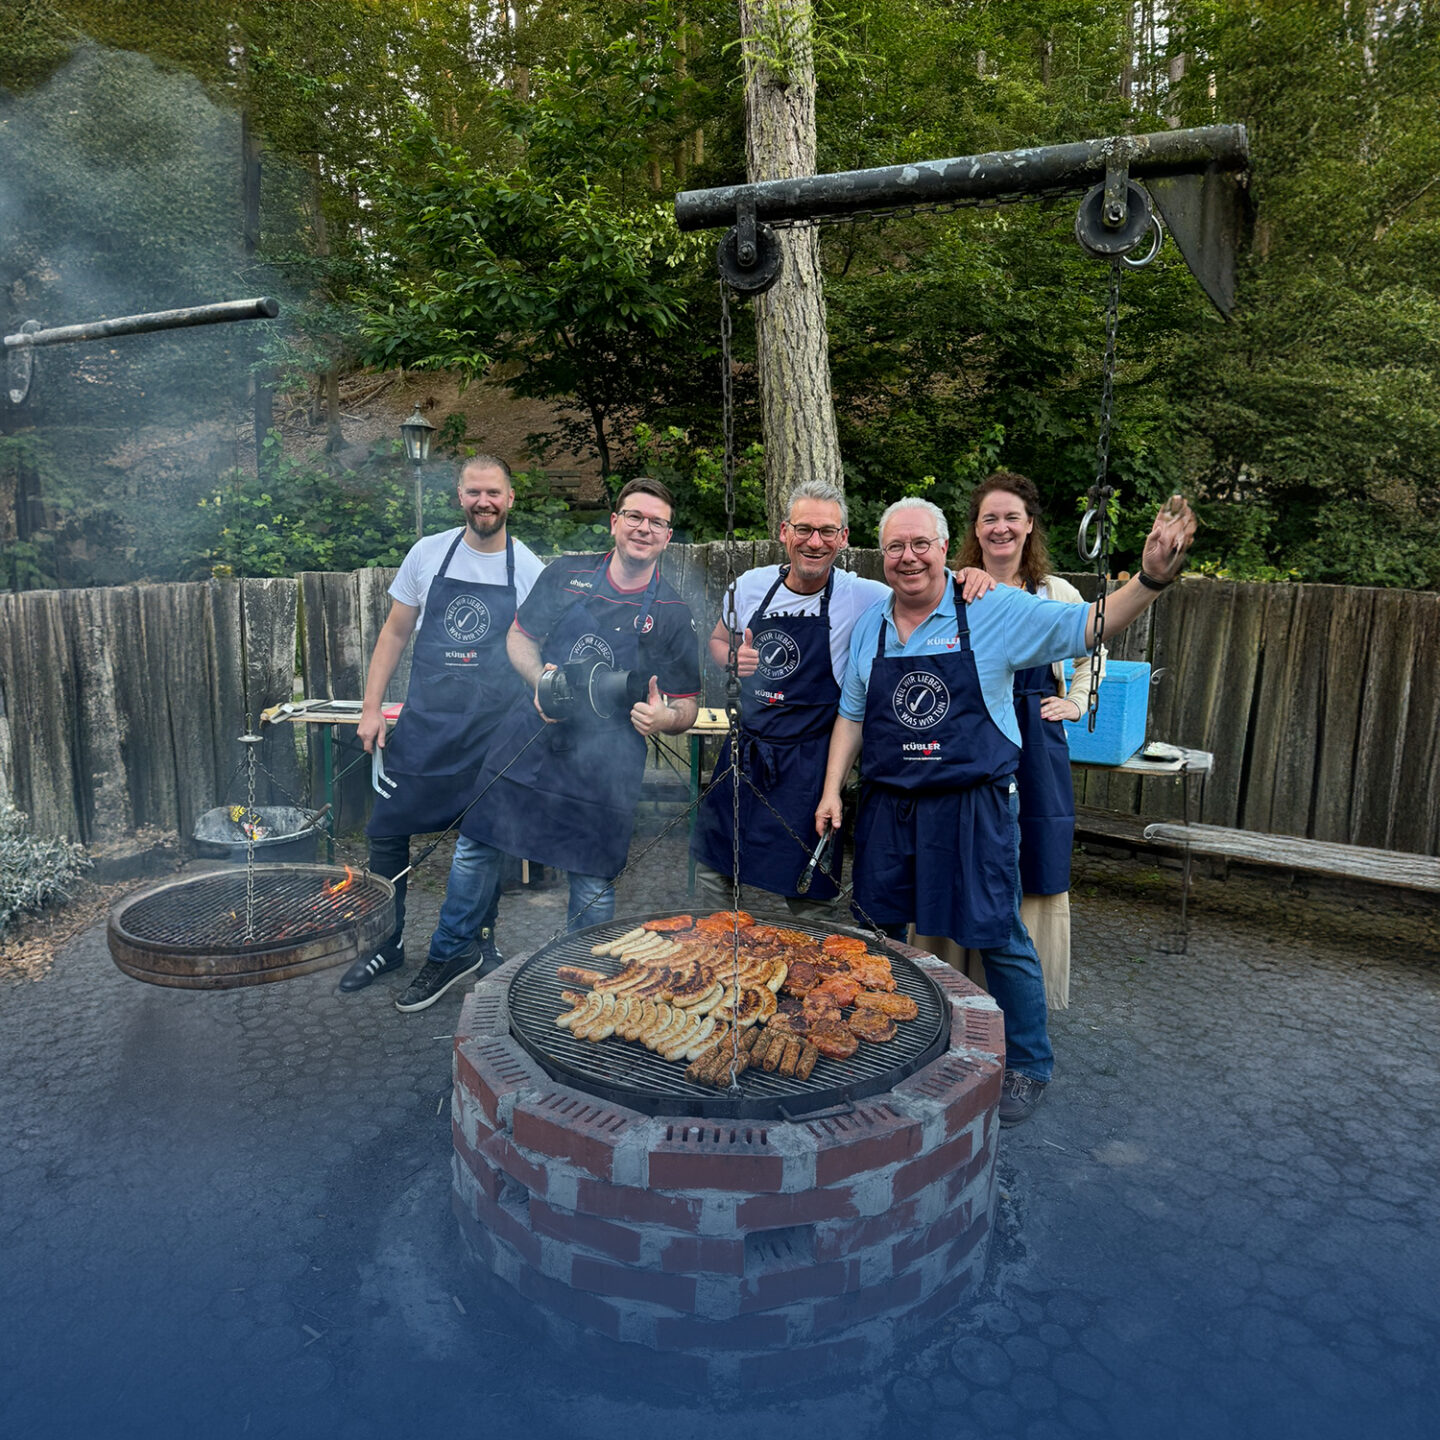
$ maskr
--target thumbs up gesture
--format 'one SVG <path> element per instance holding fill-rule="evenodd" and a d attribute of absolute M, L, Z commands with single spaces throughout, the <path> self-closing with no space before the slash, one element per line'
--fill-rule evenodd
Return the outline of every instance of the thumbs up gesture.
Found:
<path fill-rule="evenodd" d="M 649 682 L 647 698 L 633 706 L 630 717 L 633 727 L 644 737 L 667 731 L 671 712 L 669 704 L 659 689 L 656 676 L 652 675 Z"/>
<path fill-rule="evenodd" d="M 737 652 L 738 674 L 741 678 L 748 678 L 756 672 L 759 662 L 759 653 L 754 645 L 752 630 L 747 627 L 744 632 L 743 640 Z"/>

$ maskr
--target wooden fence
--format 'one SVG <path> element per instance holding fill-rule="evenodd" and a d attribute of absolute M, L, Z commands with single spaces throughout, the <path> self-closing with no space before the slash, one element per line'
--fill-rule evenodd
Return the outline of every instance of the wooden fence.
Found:
<path fill-rule="evenodd" d="M 305 575 L 295 580 L 224 581 L 0 596 L 0 793 L 30 815 L 35 832 L 105 847 L 146 826 L 188 835 L 198 815 L 213 805 L 245 799 L 241 735 L 246 717 L 293 694 L 359 699 L 371 648 L 388 608 L 389 570 Z M 1176 586 L 1111 649 L 1116 658 L 1148 659 L 1155 668 L 1148 735 L 1216 754 L 1200 817 L 1207 823 L 1434 855 L 1440 843 L 1440 594 L 1302 585 L 1275 586 L 1191 580 Z M 299 797 L 318 804 L 321 737 L 268 727 L 257 799 L 264 804 Z M 666 553 L 665 572 L 692 604 L 703 639 L 717 618 L 725 571 L 723 546 L 675 546 Z M 1178 790 L 1097 772 L 1077 772 L 1077 799 L 1089 806 L 1159 819 L 1178 817 Z M 342 823 L 357 824 L 364 814 L 366 782 L 362 765 L 340 789 Z M 740 568 L 777 559 L 778 545 L 743 545 Z M 859 573 L 879 575 L 878 552 L 856 551 L 846 558 Z M 707 701 L 719 703 L 722 682 L 709 671 Z M 402 664 L 390 692 L 402 699 L 407 673 Z M 1093 577 L 1071 577 L 1084 593 L 1093 593 Z"/>

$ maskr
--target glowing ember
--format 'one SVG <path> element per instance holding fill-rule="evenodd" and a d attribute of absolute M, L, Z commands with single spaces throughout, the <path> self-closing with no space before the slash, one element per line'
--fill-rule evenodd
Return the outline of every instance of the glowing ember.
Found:
<path fill-rule="evenodd" d="M 354 872 L 350 866 L 346 865 L 346 874 L 345 879 L 327 887 L 329 892 L 333 894 L 338 893 L 346 889 L 353 883 L 354 877 Z"/>

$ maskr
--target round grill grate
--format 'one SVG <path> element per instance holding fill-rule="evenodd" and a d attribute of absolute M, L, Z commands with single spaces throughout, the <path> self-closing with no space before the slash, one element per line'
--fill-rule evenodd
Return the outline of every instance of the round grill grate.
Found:
<path fill-rule="evenodd" d="M 923 970 L 901 955 L 888 954 L 897 989 L 917 1001 L 918 1018 L 898 1025 L 895 1039 L 879 1044 L 864 1042 L 847 1061 L 820 1057 L 808 1081 L 756 1069 L 741 1073 L 739 1097 L 686 1080 L 684 1062 L 669 1062 L 639 1045 L 613 1037 L 596 1044 L 576 1037 L 553 1022 L 569 1008 L 560 992 L 578 988 L 557 978 L 559 965 L 574 965 L 614 974 L 622 968 L 620 961 L 592 956 L 591 947 L 619 937 L 645 920 L 664 918 L 665 912 L 613 921 L 567 935 L 539 950 L 520 967 L 508 989 L 511 1033 L 553 1079 L 644 1113 L 724 1118 L 791 1119 L 886 1091 L 942 1053 L 949 1044 L 949 1009 L 941 991 Z M 830 934 L 861 934 L 841 927 L 816 927 L 793 919 L 756 916 L 759 920 L 822 938 Z M 873 937 L 860 935 L 877 949 Z"/>

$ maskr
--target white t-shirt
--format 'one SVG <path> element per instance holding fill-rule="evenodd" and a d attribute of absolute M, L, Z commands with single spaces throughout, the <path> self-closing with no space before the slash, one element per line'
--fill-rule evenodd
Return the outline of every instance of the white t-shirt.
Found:
<path fill-rule="evenodd" d="M 860 577 L 836 567 L 829 611 L 832 667 L 837 684 L 843 686 L 848 660 L 850 636 L 859 617 L 875 604 L 884 600 L 892 593 L 885 583 Z M 735 581 L 737 628 L 741 633 L 779 574 L 780 565 L 770 565 L 746 571 Z M 820 615 L 823 590 L 810 595 L 797 594 L 781 584 L 767 607 L 766 615 L 789 614 Z M 728 595 L 722 607 L 722 616 L 729 623 L 732 611 Z"/>
<path fill-rule="evenodd" d="M 444 532 L 424 537 L 411 547 L 389 589 L 389 593 L 396 601 L 418 608 L 417 629 L 424 623 L 425 597 L 452 543 L 463 527 L 454 527 Z M 478 552 L 462 540 L 446 568 L 447 577 L 483 584 L 504 586 L 507 578 L 506 554 L 504 549 L 491 553 Z M 516 606 L 525 599 L 544 565 L 524 543 L 516 540 L 514 544 Z"/>

